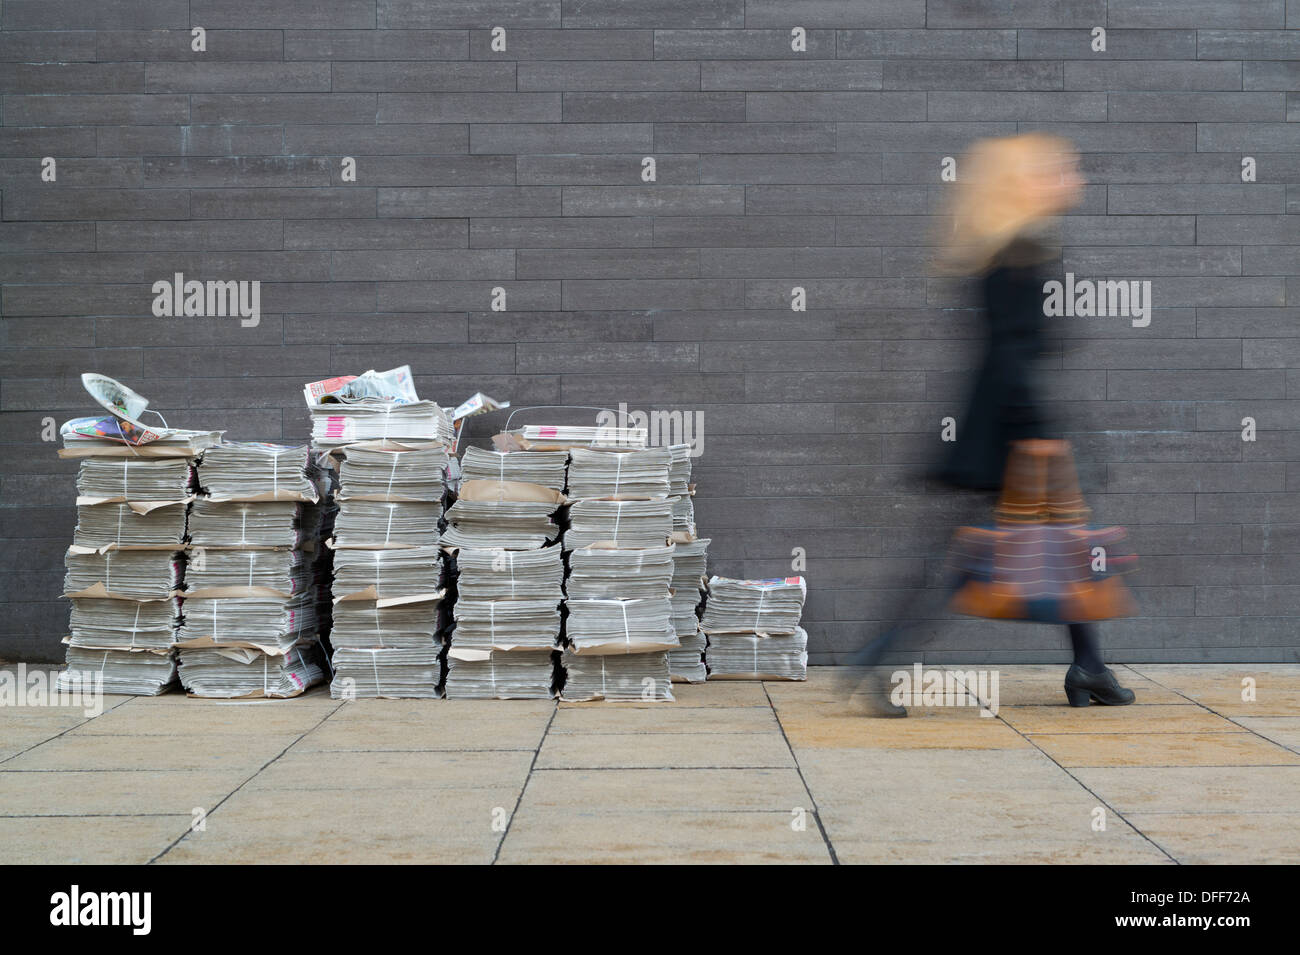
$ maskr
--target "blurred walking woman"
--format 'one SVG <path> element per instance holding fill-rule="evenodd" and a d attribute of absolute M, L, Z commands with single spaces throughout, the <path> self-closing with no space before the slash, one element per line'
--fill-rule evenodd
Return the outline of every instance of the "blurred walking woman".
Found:
<path fill-rule="evenodd" d="M 1076 152 L 1068 140 L 1042 133 L 978 141 L 960 162 L 949 214 L 951 229 L 940 244 L 939 271 L 978 278 L 988 336 L 979 370 L 955 439 L 931 475 L 951 487 L 989 491 L 1001 488 L 1012 441 L 1051 438 L 1036 375 L 1036 361 L 1044 348 L 1043 263 L 1058 255 L 1047 237 L 1054 220 L 1080 201 L 1083 185 Z M 1071 701 L 1125 704 L 1134 698 L 1104 665 L 1096 625 L 1086 623 L 1068 624 L 1075 659 L 1066 677 L 1066 691 Z M 902 628 L 897 616 L 893 625 L 859 651 L 853 663 L 875 665 Z M 903 708 L 882 703 L 877 691 L 873 708 L 885 715 L 907 715 Z"/>

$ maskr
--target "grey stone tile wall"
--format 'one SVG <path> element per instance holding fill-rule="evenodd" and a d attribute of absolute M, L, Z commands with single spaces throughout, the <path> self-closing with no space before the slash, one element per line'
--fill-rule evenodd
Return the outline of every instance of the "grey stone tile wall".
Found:
<path fill-rule="evenodd" d="M 68 606 L 57 598 L 75 518 L 73 470 L 41 432 L 91 409 L 77 376 L 96 369 L 137 387 L 176 425 L 227 429 L 232 437 L 303 442 L 308 432 L 299 389 L 305 380 L 410 362 L 422 394 L 453 404 L 478 389 L 520 404 L 579 404 L 704 413 L 697 514 L 719 574 L 789 574 L 794 548 L 806 551 L 812 662 L 834 662 L 875 631 L 899 589 L 937 578 L 944 540 L 970 501 L 917 487 L 910 475 L 938 449 L 940 418 L 959 412 L 980 329 L 967 286 L 930 277 L 926 251 L 944 189 L 939 165 L 978 137 L 1045 128 L 1078 142 L 1090 182 L 1082 205 L 1065 221 L 1063 268 L 1082 278 L 1150 280 L 1155 310 L 1146 329 L 1122 319 L 1054 319 L 1063 347 L 1046 360 L 1053 409 L 1075 442 L 1081 479 L 1099 520 L 1125 523 L 1144 562 L 1133 582 L 1141 615 L 1105 625 L 1113 660 L 1296 661 L 1300 584 L 1300 28 L 1298 0 L 123 0 L 4 0 L 0 8 L 0 657 L 59 660 Z M 933 661 L 1050 662 L 1067 658 L 1061 629 L 954 618 L 925 626 L 912 646 Z M 154 318 L 151 284 L 179 271 L 188 278 L 262 281 L 262 318 L 255 328 L 224 318 Z M 794 285 L 807 289 L 808 311 L 788 307 Z M 41 181 L 42 157 L 56 159 L 57 181 Z M 191 28 L 206 29 L 206 52 L 191 50 Z M 484 441 L 497 418 L 477 421 L 470 437 Z M 640 178 L 645 156 L 658 162 L 655 182 Z M 489 304 L 495 286 L 507 290 L 505 312 Z M 1242 158 L 1255 160 L 1255 181 L 1242 182 Z M 493 50 L 492 28 L 505 28 L 506 51 Z M 1240 437 L 1245 417 L 1257 422 L 1256 441 Z M 342 158 L 356 159 L 356 181 L 344 178 Z"/>

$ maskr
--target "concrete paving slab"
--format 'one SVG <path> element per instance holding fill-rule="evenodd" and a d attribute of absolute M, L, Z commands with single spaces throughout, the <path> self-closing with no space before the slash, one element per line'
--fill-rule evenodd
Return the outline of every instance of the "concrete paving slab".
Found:
<path fill-rule="evenodd" d="M 789 767 L 794 765 L 788 746 L 779 735 L 699 733 L 642 733 L 638 734 L 549 734 L 540 751 L 537 764 L 538 768 L 633 768 L 708 767 L 741 768 Z"/>
<path fill-rule="evenodd" d="M 811 805 L 810 796 L 796 769 L 728 769 L 695 768 L 691 769 L 659 769 L 537 770 L 532 773 L 521 806 L 531 809 L 561 809 L 574 808 L 668 812 L 788 811 Z"/>
<path fill-rule="evenodd" d="M 1094 705 L 1084 708 L 1071 707 L 1064 703 L 1058 706 L 1002 706 L 998 712 L 999 717 L 1023 733 L 1074 733 L 1089 734 L 1119 732 L 1137 732 L 1150 734 L 1198 732 L 1237 732 L 1242 728 L 1229 720 L 1190 702 L 1175 704 L 1153 704 L 1142 706 L 1109 707 Z"/>
<path fill-rule="evenodd" d="M 12 865 L 144 865 L 189 827 L 193 818 L 187 813 L 183 815 L 138 815 L 31 817 L 0 817 L 0 845 L 4 845 L 4 863 Z"/>
<path fill-rule="evenodd" d="M 1296 752 L 1300 752 L 1300 716 L 1256 717 L 1237 716 L 1232 719 L 1235 723 Z"/>
<path fill-rule="evenodd" d="M 1133 766 L 1225 766 L 1300 765 L 1300 755 L 1252 733 L 1244 732 L 1180 733 L 1038 734 L 1029 739 L 1064 767 Z"/>
<path fill-rule="evenodd" d="M 251 774 L 289 747 L 299 736 L 287 734 L 210 734 L 196 740 L 182 737 L 150 736 L 111 737 L 99 735 L 73 735 L 69 734 L 48 741 L 4 763 L 4 771 L 89 770 L 125 770 L 142 771 L 209 770 Z"/>
<path fill-rule="evenodd" d="M 814 820 L 805 817 L 802 831 L 794 831 L 790 812 L 627 812 L 573 809 L 520 810 L 513 822 L 501 849 L 500 863 L 565 864 L 580 862 L 658 864 L 798 864 L 829 863 L 831 859 Z"/>
<path fill-rule="evenodd" d="M 162 864 L 198 863 L 254 864 L 263 863 L 313 864 L 420 863 L 486 863 L 492 860 L 504 830 L 493 826 L 506 823 L 518 797 L 518 789 L 508 787 L 467 792 L 396 788 L 384 790 L 242 790 L 206 818 L 206 831 L 189 833 L 159 860 Z"/>
<path fill-rule="evenodd" d="M 376 719 L 328 720 L 305 736 L 294 750 L 307 752 L 326 751 L 507 750 L 537 750 L 550 717 L 547 713 L 491 718 L 461 718 L 451 712 L 431 713 L 429 719 L 417 722 Z"/>
<path fill-rule="evenodd" d="M 1300 804 L 1300 766 L 1260 766 L 1226 769 L 1219 767 L 1187 767 L 1155 768 L 1149 767 L 1085 768 L 1072 771 L 1079 781 L 1124 815 L 1145 811 L 1184 812 L 1265 812 L 1294 811 Z M 1300 836 L 1291 841 L 1300 843 Z"/>
<path fill-rule="evenodd" d="M 550 729 L 550 734 L 593 733 L 667 732 L 672 733 L 780 733 L 771 707 L 712 707 L 707 714 L 694 709 L 667 708 L 648 719 L 643 710 L 568 707 L 558 711 Z"/>
<path fill-rule="evenodd" d="M 1284 813 L 1133 813 L 1127 818 L 1150 839 L 1183 864 L 1300 864 L 1300 847 L 1295 840 L 1286 838 L 1284 834 L 1300 832 L 1300 811 Z"/>
<path fill-rule="evenodd" d="M 0 806 L 6 815 L 137 815 L 143 813 L 190 814 L 195 807 L 210 808 L 244 782 L 251 774 L 240 770 L 218 771 L 187 771 L 158 772 L 136 771 L 90 771 L 0 772 Z"/>
<path fill-rule="evenodd" d="M 522 788 L 533 759 L 532 751 L 455 752 L 303 752 L 295 750 L 275 761 L 246 786 L 251 791 L 273 789 L 308 790 L 340 790 L 429 789 L 465 791 L 483 789 Z"/>

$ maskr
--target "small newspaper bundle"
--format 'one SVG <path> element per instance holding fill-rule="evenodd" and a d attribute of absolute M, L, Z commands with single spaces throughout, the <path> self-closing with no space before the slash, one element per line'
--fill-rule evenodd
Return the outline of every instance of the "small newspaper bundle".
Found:
<path fill-rule="evenodd" d="M 569 551 L 569 575 L 565 583 L 565 591 L 569 600 L 658 597 L 668 595 L 674 567 L 673 557 L 675 549 L 674 544 L 636 549 L 617 548 L 594 544 Z"/>
<path fill-rule="evenodd" d="M 330 685 L 331 697 L 335 699 L 352 700 L 364 698 L 440 698 L 440 690 L 442 646 L 434 644 L 426 647 L 404 648 L 335 648 L 332 659 L 334 677 Z"/>
<path fill-rule="evenodd" d="M 184 561 L 179 549 L 165 550 L 127 550 L 111 549 L 102 552 L 73 546 L 65 556 L 64 597 L 75 597 L 91 590 L 131 600 L 158 600 L 167 597 L 182 584 Z"/>
<path fill-rule="evenodd" d="M 435 502 L 420 502 L 359 500 L 341 496 L 335 518 L 333 543 L 336 548 L 371 548 L 378 549 L 401 546 L 436 545 L 439 541 L 439 521 L 442 515 L 441 503 Z"/>
<path fill-rule="evenodd" d="M 183 600 L 181 624 L 176 635 L 178 645 L 244 646 L 262 650 L 282 652 L 317 634 L 316 595 L 312 589 L 292 596 L 251 595 L 246 592 L 220 596 L 188 596 Z"/>
<path fill-rule="evenodd" d="M 563 597 L 562 584 L 564 573 L 561 548 L 556 545 L 531 551 L 498 549 L 461 549 L 456 556 L 458 600 L 550 599 L 557 604 Z"/>
<path fill-rule="evenodd" d="M 188 458 L 156 458 L 152 459 L 105 457 L 92 457 L 81 458 L 76 484 L 78 496 L 100 500 L 133 501 L 179 501 L 191 496 L 194 489 L 194 470 Z"/>
<path fill-rule="evenodd" d="M 805 680 L 807 672 L 807 632 L 801 627 L 796 627 L 794 633 L 763 635 L 755 633 L 709 633 L 708 638 L 708 680 Z"/>
<path fill-rule="evenodd" d="M 377 550 L 367 549 L 343 549 L 334 551 L 332 590 L 336 606 L 342 598 L 357 594 L 380 600 L 392 597 L 406 597 L 433 592 L 441 588 L 443 580 L 442 552 L 436 547 L 415 547 L 413 548 Z"/>
<path fill-rule="evenodd" d="M 672 532 L 672 499 L 652 500 L 583 500 L 575 502 L 569 509 L 569 526 L 564 535 L 564 549 L 571 550 L 599 542 L 604 542 L 626 548 L 646 548 L 666 545 Z"/>
<path fill-rule="evenodd" d="M 696 683 L 705 682 L 708 675 L 704 657 L 707 641 L 703 632 L 697 629 L 691 633 L 677 632 L 681 648 L 668 651 L 668 663 L 671 676 L 674 682 Z"/>
<path fill-rule="evenodd" d="M 374 442 L 346 446 L 335 453 L 342 458 L 338 471 L 342 497 L 377 500 L 439 503 L 444 496 L 449 458 L 443 446 L 406 446 L 391 442 Z"/>
<path fill-rule="evenodd" d="M 713 633 L 742 632 L 765 634 L 792 634 L 797 630 L 806 596 L 806 585 L 802 576 L 753 580 L 712 576 L 708 583 L 708 598 L 701 624 L 702 629 L 710 636 L 710 648 Z"/>
<path fill-rule="evenodd" d="M 178 675 L 183 687 L 192 697 L 226 699 L 290 698 L 303 694 L 308 688 L 324 681 L 326 676 L 319 643 L 308 641 L 290 648 L 285 654 L 269 654 L 255 649 L 236 647 L 220 647 L 181 649 L 178 654 L 179 662 Z"/>
<path fill-rule="evenodd" d="M 207 548 L 195 548 L 188 551 L 185 572 L 186 590 L 207 590 L 230 587 L 261 588 L 287 594 L 297 594 L 307 590 L 315 584 L 312 553 L 301 550 L 271 550 Z"/>
<path fill-rule="evenodd" d="M 551 650 L 524 650 L 500 651 L 460 648 L 453 644 L 447 655 L 446 696 L 448 700 L 483 699 L 550 699 L 554 694 L 555 677 L 554 654 Z"/>
<path fill-rule="evenodd" d="M 566 485 L 566 471 L 569 455 L 568 450 L 552 451 L 528 451 L 502 452 L 471 447 L 466 449 L 461 459 L 462 480 L 512 481 L 534 484 L 563 492 Z"/>
<path fill-rule="evenodd" d="M 485 600 L 465 599 L 462 594 L 453 606 L 455 629 L 452 634 L 452 645 L 459 649 L 470 649 L 512 651 L 524 649 L 553 649 L 558 642 L 561 618 L 558 598 Z"/>
<path fill-rule="evenodd" d="M 566 651 L 563 656 L 565 680 L 560 692 L 560 699 L 573 702 L 600 700 L 612 701 L 669 702 L 674 700 L 666 652 L 652 652 L 623 655 L 577 655 Z"/>
<path fill-rule="evenodd" d="M 67 691 L 93 686 L 97 680 L 102 680 L 102 691 L 107 694 L 152 696 L 161 694 L 172 687 L 176 678 L 176 664 L 171 652 L 166 650 L 126 650 L 69 646 L 67 652 L 67 667 L 56 677 L 56 689 Z"/>
<path fill-rule="evenodd" d="M 212 501 L 289 500 L 316 501 L 318 497 L 318 470 L 312 461 L 307 446 L 292 446 L 258 442 L 229 442 L 207 449 L 204 453 L 197 473 L 203 490 Z"/>
<path fill-rule="evenodd" d="M 85 548 L 104 548 L 112 545 L 153 549 L 179 549 L 183 546 L 186 533 L 187 503 L 183 501 L 79 504 L 77 508 L 78 521 L 74 534 L 73 546 Z"/>
<path fill-rule="evenodd" d="M 72 599 L 69 646 L 128 650 L 137 649 L 166 650 L 174 644 L 176 624 L 180 614 L 179 601 L 175 598 L 156 600 L 132 600 L 87 597 Z"/>
<path fill-rule="evenodd" d="M 553 489 L 533 484 L 509 481 L 468 480 L 461 484 L 457 500 L 445 513 L 449 525 L 442 535 L 442 542 L 450 548 L 532 550 L 541 548 L 558 538 L 560 530 L 551 517 L 567 502 L 564 495 Z"/>
<path fill-rule="evenodd" d="M 670 489 L 669 474 L 672 457 L 668 448 L 654 448 L 623 451 L 611 450 L 607 451 L 576 448 L 570 452 L 571 457 L 568 472 L 568 496 L 572 499 L 594 499 L 615 498 L 619 499 L 666 498 Z"/>
<path fill-rule="evenodd" d="M 567 600 L 568 615 L 565 630 L 570 652 L 574 654 L 612 655 L 637 654 L 674 649 L 680 646 L 671 623 L 671 605 L 667 595 L 653 598 Z"/>
<path fill-rule="evenodd" d="M 334 403 L 309 405 L 312 422 L 312 447 L 327 449 L 361 442 L 378 441 L 395 441 L 404 443 L 436 441 L 450 448 L 455 440 L 454 425 L 450 414 L 433 401 L 398 403 L 374 399 L 364 399 L 351 404 Z"/>
<path fill-rule="evenodd" d="M 310 539 L 310 534 L 303 527 L 302 505 L 295 501 L 237 501 L 219 502 L 201 498 L 194 502 L 189 527 L 191 546 L 245 548 L 297 548 Z M 200 481 L 204 475 L 200 467 Z"/>
<path fill-rule="evenodd" d="M 366 598 L 344 598 L 334 605 L 332 617 L 331 643 L 336 648 L 362 649 L 368 648 L 426 649 L 438 645 L 442 623 L 440 616 L 444 606 L 445 590 L 439 590 L 430 595 L 382 600 Z"/>

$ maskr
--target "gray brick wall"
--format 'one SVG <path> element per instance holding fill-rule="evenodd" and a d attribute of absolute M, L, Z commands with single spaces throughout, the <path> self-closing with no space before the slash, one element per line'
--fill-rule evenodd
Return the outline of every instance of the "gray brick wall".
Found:
<path fill-rule="evenodd" d="M 1133 581 L 1142 615 L 1105 626 L 1113 660 L 1296 660 L 1300 581 L 1300 100 L 1300 4 L 1295 0 L 36 0 L 0 4 L 0 336 L 0 602 L 0 656 L 57 660 L 66 619 L 61 564 L 75 522 L 73 468 L 40 439 L 43 422 L 90 412 L 78 375 L 96 369 L 134 385 L 177 425 L 226 428 L 234 438 L 304 441 L 303 380 L 410 362 L 422 394 L 451 403 L 479 389 L 515 401 L 703 411 L 706 431 L 696 510 L 718 573 L 785 574 L 794 546 L 806 549 L 812 660 L 829 663 L 875 630 L 896 589 L 937 574 L 936 557 L 964 501 L 914 487 L 908 473 L 936 450 L 940 417 L 959 412 L 979 325 L 965 285 L 927 276 L 925 248 L 943 192 L 939 163 L 978 137 L 1041 128 L 1071 136 L 1085 153 L 1086 199 L 1067 221 L 1064 267 L 1082 277 L 1151 280 L 1156 308 L 1148 329 L 1112 319 L 1056 321 L 1065 347 L 1048 360 L 1052 402 L 1075 440 L 1083 484 L 1099 519 L 1127 524 L 1144 565 Z M 955 619 L 925 630 L 927 660 L 1052 662 L 1066 659 L 1060 630 Z M 154 319 L 151 284 L 180 270 L 189 278 L 261 280 L 264 317 L 255 329 L 229 319 Z M 509 312 L 492 312 L 487 297 L 493 285 L 508 289 Z M 791 286 L 808 289 L 809 311 L 789 311 Z M 190 51 L 190 27 L 207 29 L 207 52 Z M 657 182 L 640 181 L 641 157 L 657 158 Z M 57 158 L 58 182 L 40 181 L 43 156 Z M 1241 182 L 1241 157 L 1255 157 L 1258 181 Z M 506 27 L 507 52 L 492 51 L 490 27 Z M 357 158 L 357 182 L 343 181 L 341 157 Z M 1244 416 L 1258 421 L 1258 441 L 1240 440 Z M 807 29 L 807 52 L 790 50 L 794 26 Z M 1089 47 L 1096 26 L 1107 28 L 1105 53 Z"/>

